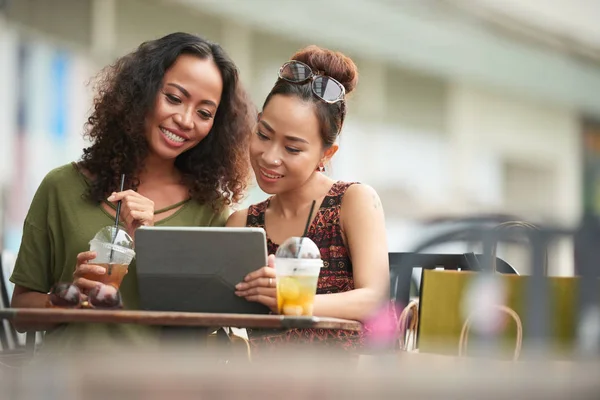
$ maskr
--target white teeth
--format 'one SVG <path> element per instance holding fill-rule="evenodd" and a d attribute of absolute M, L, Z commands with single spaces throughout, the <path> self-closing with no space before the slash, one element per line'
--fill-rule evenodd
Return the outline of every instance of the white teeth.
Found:
<path fill-rule="evenodd" d="M 163 128 L 160 128 L 161 132 L 162 132 L 171 140 L 177 142 L 184 142 L 186 139 L 175 134 Z"/>
<path fill-rule="evenodd" d="M 261 170 L 261 174 L 269 178 L 274 179 L 280 178 L 283 176 L 281 175 L 272 175 L 265 172 Z"/>

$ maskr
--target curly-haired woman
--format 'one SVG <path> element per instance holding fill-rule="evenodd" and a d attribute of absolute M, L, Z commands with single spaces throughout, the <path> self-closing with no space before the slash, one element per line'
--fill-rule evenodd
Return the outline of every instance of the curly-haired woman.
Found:
<path fill-rule="evenodd" d="M 22 242 L 11 281 L 16 284 L 12 302 L 12 307 L 44 307 L 50 288 L 57 282 L 73 282 L 86 292 L 99 283 L 81 277 L 89 273 L 104 274 L 105 268 L 93 265 L 94 253 L 86 251 L 89 241 L 98 230 L 114 221 L 117 201 L 122 200 L 120 216 L 124 226 L 133 237 L 136 228 L 143 225 L 198 226 L 224 226 L 229 214 L 229 205 L 241 200 L 249 175 L 247 136 L 255 120 L 254 109 L 240 85 L 236 66 L 220 46 L 191 34 L 175 33 L 143 44 L 105 69 L 99 78 L 93 112 L 88 120 L 86 133 L 93 143 L 84 150 L 81 161 L 57 168 L 47 175 L 36 192 L 25 221 Z M 48 329 L 47 341 L 65 348 L 97 341 L 103 337 L 118 335 L 121 341 L 139 338 L 145 329 L 138 326 L 73 325 L 47 326 L 16 326 L 20 329 Z M 134 262 L 120 288 L 125 308 L 137 309 L 138 291 Z M 122 173 L 126 176 L 126 191 L 118 192 Z"/>

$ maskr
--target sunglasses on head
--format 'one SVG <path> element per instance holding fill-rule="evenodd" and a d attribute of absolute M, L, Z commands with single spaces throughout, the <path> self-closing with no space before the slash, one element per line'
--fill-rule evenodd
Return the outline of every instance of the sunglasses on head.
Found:
<path fill-rule="evenodd" d="M 103 284 L 96 287 L 90 291 L 86 300 L 84 300 L 84 296 L 79 287 L 72 283 L 58 283 L 51 288 L 48 298 L 49 307 L 56 308 L 70 308 L 74 309 L 81 308 L 104 309 L 119 309 L 123 307 L 121 296 L 117 288 L 111 285 L 107 285 Z"/>
<path fill-rule="evenodd" d="M 318 98 L 327 103 L 333 104 L 344 100 L 345 94 L 345 88 L 340 82 L 330 77 L 323 75 L 316 75 L 309 66 L 299 61 L 292 60 L 285 63 L 279 70 L 279 78 L 291 83 L 303 83 L 311 79 L 311 87 L 313 92 Z"/>

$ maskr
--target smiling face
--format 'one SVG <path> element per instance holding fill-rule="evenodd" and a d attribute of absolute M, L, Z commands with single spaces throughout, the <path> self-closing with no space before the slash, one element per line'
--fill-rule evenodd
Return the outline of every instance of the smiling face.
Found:
<path fill-rule="evenodd" d="M 212 59 L 202 59 L 194 55 L 182 54 L 165 73 L 161 87 L 156 97 L 153 109 L 146 118 L 146 135 L 149 145 L 150 152 L 163 159 L 174 159 L 179 155 L 195 146 L 207 136 L 213 126 L 214 120 L 221 97 L 223 86 L 222 78 L 219 70 Z"/>
<path fill-rule="evenodd" d="M 250 153 L 251 163 L 259 186 L 265 193 L 274 194 L 296 189 L 306 183 L 311 176 L 316 173 L 316 168 L 324 157 L 328 157 L 324 150 L 318 121 L 313 104 L 302 100 L 294 96 L 275 95 L 270 100 L 260 116 L 250 143 Z"/>

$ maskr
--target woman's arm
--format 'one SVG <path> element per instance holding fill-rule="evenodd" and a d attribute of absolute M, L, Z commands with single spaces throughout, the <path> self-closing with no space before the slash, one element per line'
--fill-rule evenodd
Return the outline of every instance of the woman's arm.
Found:
<path fill-rule="evenodd" d="M 51 242 L 49 235 L 50 229 L 48 225 L 48 214 L 50 213 L 51 195 L 60 184 L 50 172 L 44 179 L 36 191 L 24 222 L 22 239 L 13 271 L 10 280 L 15 286 L 11 301 L 11 308 L 46 308 L 47 295 L 52 285 L 51 261 L 52 257 Z M 42 325 L 34 323 L 12 323 L 19 332 L 50 329 L 51 325 Z"/>
<path fill-rule="evenodd" d="M 340 221 L 343 235 L 352 260 L 355 289 L 347 292 L 332 294 L 316 295 L 314 310 L 314 315 L 342 318 L 356 320 L 364 320 L 373 314 L 389 295 L 389 262 L 383 209 L 378 195 L 371 187 L 361 184 L 357 184 L 349 187 L 343 198 L 340 214 Z"/>
<path fill-rule="evenodd" d="M 232 213 L 227 220 L 225 227 L 245 227 L 246 225 L 246 221 L 248 210 L 246 209 L 242 209 L 244 210 L 239 210 Z"/>
<path fill-rule="evenodd" d="M 15 285 L 11 301 L 11 308 L 45 308 L 48 300 L 48 294 L 35 291 L 19 285 Z M 16 330 L 20 332 L 35 331 L 41 331 L 50 329 L 57 324 L 46 324 L 31 322 L 25 324 L 16 322 L 12 322 L 12 323 Z"/>
<path fill-rule="evenodd" d="M 383 210 L 377 193 L 369 186 L 358 184 L 350 187 L 344 196 L 341 210 L 340 221 L 343 235 L 352 260 L 355 290 L 340 293 L 316 295 L 314 307 L 314 315 L 363 321 L 375 313 L 386 300 L 389 295 L 389 262 Z M 275 291 L 266 283 L 275 278 L 274 268 L 264 267 L 246 276 L 246 280 L 236 286 L 236 295 L 262 303 L 272 308 L 276 305 Z M 245 226 L 247 211 L 241 210 L 231 215 L 227 223 L 230 227 Z"/>

